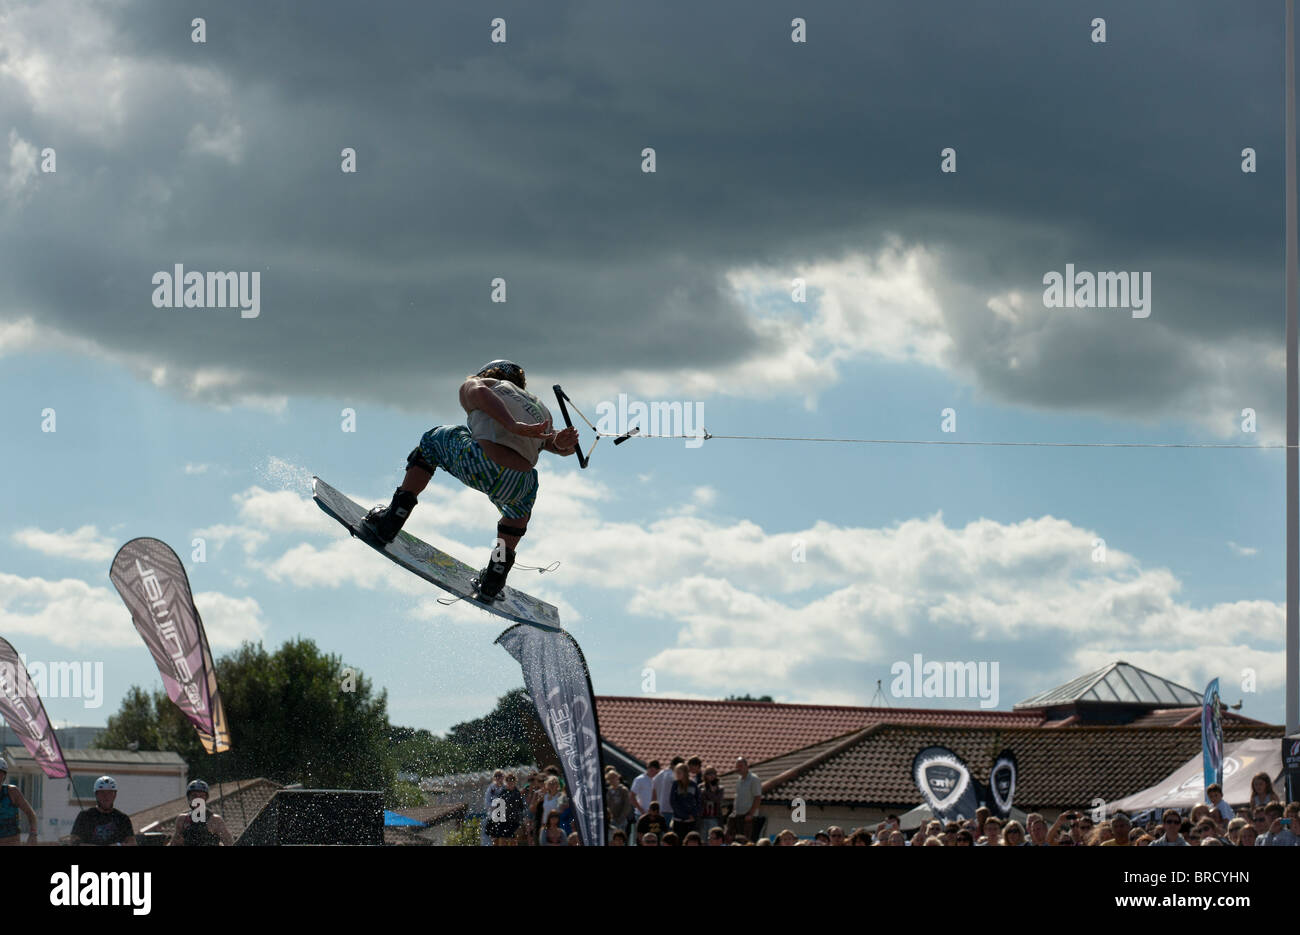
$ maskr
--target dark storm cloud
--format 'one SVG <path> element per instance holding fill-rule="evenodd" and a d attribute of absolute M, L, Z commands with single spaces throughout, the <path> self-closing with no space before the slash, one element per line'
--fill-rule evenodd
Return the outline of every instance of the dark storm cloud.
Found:
<path fill-rule="evenodd" d="M 1281 5 L 1272 2 L 956 2 L 628 4 L 498 4 L 490 8 L 407 3 L 193 4 L 159 2 L 115 7 L 104 65 L 115 55 L 151 80 L 132 82 L 107 132 L 67 126 L 0 67 L 0 129 L 60 150 L 59 174 L 0 207 L 0 320 L 31 309 L 40 323 L 176 369 L 203 366 L 239 374 L 237 393 L 326 393 L 398 401 L 418 384 L 499 355 L 525 357 L 532 372 L 707 369 L 774 353 L 722 279 L 735 266 L 784 266 L 877 247 L 892 233 L 943 257 L 943 315 L 953 342 L 949 362 L 1001 398 L 1047 407 L 1174 405 L 1214 369 L 1187 358 L 1198 342 L 1276 343 L 1281 337 Z M 1037 303 L 1043 273 L 1070 262 L 1089 270 L 1152 270 L 1156 284 L 1154 317 L 1140 324 L 1113 310 L 1071 320 L 1040 307 L 1016 326 L 997 322 L 984 304 L 991 295 L 1019 288 Z M 152 309 L 150 275 L 180 261 L 190 270 L 262 270 L 262 315 L 242 322 L 237 311 Z M 939 149 L 957 147 L 959 174 L 938 174 Z M 1238 171 L 1243 146 L 1260 150 L 1259 175 Z M 491 17 L 508 19 L 509 44 L 488 43 Z M 808 45 L 788 41 L 792 16 L 808 19 Z M 207 17 L 207 45 L 189 42 L 190 17 Z M 1108 44 L 1087 41 L 1092 17 L 1108 19 Z M 488 302 L 493 277 L 509 280 L 509 304 Z M 338 171 L 342 147 L 358 149 L 359 174 Z M 642 146 L 658 149 L 658 174 L 638 171 Z M 40 36 L 52 61 L 67 50 L 57 30 Z"/>

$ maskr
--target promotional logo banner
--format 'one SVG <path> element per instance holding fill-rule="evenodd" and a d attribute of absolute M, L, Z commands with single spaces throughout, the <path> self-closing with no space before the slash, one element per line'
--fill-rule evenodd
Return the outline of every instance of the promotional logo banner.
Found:
<path fill-rule="evenodd" d="M 958 755 L 945 747 L 931 746 L 920 751 L 914 758 L 912 765 L 912 774 L 917 787 L 936 818 L 944 822 L 974 818 L 977 807 L 977 792 L 968 767 Z"/>
<path fill-rule="evenodd" d="M 1287 802 L 1300 800 L 1300 735 L 1293 735 L 1282 740 L 1282 757 L 1283 765 L 1282 784 L 1286 792 Z"/>
<path fill-rule="evenodd" d="M 215 669 L 200 616 L 194 604 L 187 576 L 175 552 L 158 539 L 138 538 L 124 544 L 113 561 L 109 576 L 130 611 L 135 626 L 157 663 L 168 696 L 180 708 L 195 727 L 206 752 L 218 753 L 230 750 L 230 736 L 217 685 Z"/>
<path fill-rule="evenodd" d="M 1214 783 L 1223 784 L 1223 754 L 1224 746 L 1219 695 L 1219 680 L 1216 678 L 1207 685 L 1203 698 L 1202 713 L 1202 745 L 1204 780 L 1205 788 Z"/>
<path fill-rule="evenodd" d="M 547 735 L 559 756 L 583 845 L 603 846 L 607 840 L 599 734 L 589 672 L 579 647 L 571 635 L 563 631 L 547 631 L 525 624 L 518 624 L 504 631 L 496 641 L 520 663 L 526 687 Z"/>
<path fill-rule="evenodd" d="M 1015 793 L 1017 777 L 1017 762 L 1014 752 L 1005 748 L 996 758 L 989 779 L 989 790 L 991 802 L 994 809 L 1001 818 L 1009 818 Z"/>
<path fill-rule="evenodd" d="M 4 639 L 0 639 L 0 715 L 15 733 L 46 775 L 52 778 L 68 778 L 69 772 L 56 736 L 38 694 L 29 677 L 23 661 L 13 646 Z"/>

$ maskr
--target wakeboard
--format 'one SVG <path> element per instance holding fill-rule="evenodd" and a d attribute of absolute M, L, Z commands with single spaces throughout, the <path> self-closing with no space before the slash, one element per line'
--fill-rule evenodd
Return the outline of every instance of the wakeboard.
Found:
<path fill-rule="evenodd" d="M 561 631 L 558 612 L 554 606 L 506 585 L 495 600 L 488 602 L 477 598 L 473 579 L 477 577 L 477 570 L 403 530 L 391 543 L 384 544 L 361 525 L 367 510 L 318 477 L 313 477 L 313 499 L 322 510 L 339 522 L 354 536 L 394 562 L 433 584 L 491 613 L 512 621 L 554 631 Z"/>

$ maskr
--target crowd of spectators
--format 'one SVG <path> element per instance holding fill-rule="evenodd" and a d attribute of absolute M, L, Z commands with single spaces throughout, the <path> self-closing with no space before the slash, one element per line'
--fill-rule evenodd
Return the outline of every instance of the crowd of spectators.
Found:
<path fill-rule="evenodd" d="M 1235 810 L 1227 804 L 1217 783 L 1207 788 L 1208 802 L 1187 810 L 1154 810 L 1134 818 L 1120 811 L 1095 821 L 1092 812 L 1063 810 L 1051 825 L 1037 812 L 1026 815 L 1025 823 L 1001 818 L 982 807 L 971 820 L 943 822 L 934 819 L 912 831 L 903 831 L 898 815 L 889 815 L 872 829 L 831 826 L 808 837 L 786 827 L 772 836 L 765 835 L 761 781 L 750 771 L 746 758 L 737 758 L 734 796 L 725 795 L 716 768 L 704 765 L 699 757 L 674 757 L 666 769 L 655 759 L 627 786 L 614 768 L 606 769 L 605 801 L 609 844 L 613 846 L 1172 846 L 1297 846 L 1300 803 L 1281 804 L 1266 773 L 1253 777 L 1251 803 Z M 498 771 L 486 792 L 487 834 L 495 845 L 574 846 L 582 843 L 558 766 L 531 773 L 521 790 L 514 774 Z"/>

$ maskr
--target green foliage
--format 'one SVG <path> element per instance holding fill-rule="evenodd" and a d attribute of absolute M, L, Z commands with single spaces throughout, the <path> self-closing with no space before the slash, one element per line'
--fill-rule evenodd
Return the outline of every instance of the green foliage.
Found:
<path fill-rule="evenodd" d="M 774 701 L 773 696 L 767 695 L 756 697 L 749 694 L 743 695 L 731 695 L 727 696 L 726 701 L 748 702 L 765 702 L 770 703 Z"/>
<path fill-rule="evenodd" d="M 100 748 L 124 748 L 134 740 L 142 750 L 176 750 L 187 762 L 190 776 L 222 781 L 263 776 L 284 784 L 299 782 L 308 788 L 376 789 L 390 791 L 396 772 L 388 755 L 386 691 L 374 695 L 371 682 L 358 672 L 351 691 L 343 690 L 343 663 L 338 656 L 322 654 L 311 640 L 294 640 L 270 655 L 262 646 L 248 643 L 214 663 L 231 732 L 232 752 L 211 756 L 204 753 L 193 728 L 162 690 L 149 694 L 133 686 L 97 743 Z"/>
<path fill-rule="evenodd" d="M 275 654 L 268 654 L 262 646 L 245 643 L 236 652 L 217 663 L 218 677 L 232 729 L 232 746 L 243 774 L 264 776 L 285 783 L 300 781 L 308 788 L 389 789 L 396 773 L 387 755 L 388 722 L 385 690 L 372 697 L 372 682 L 357 672 L 348 691 L 343 690 L 345 667 L 338 656 L 322 654 L 311 640 L 296 640 L 284 644 Z"/>
<path fill-rule="evenodd" d="M 107 729 L 95 740 L 95 747 L 102 749 L 127 749 L 132 744 L 138 744 L 137 749 L 145 751 L 175 751 L 190 764 L 199 762 L 206 756 L 194 728 L 178 707 L 160 690 L 150 694 L 133 685 L 124 698 L 119 712 L 109 717 Z"/>
<path fill-rule="evenodd" d="M 424 795 L 416 784 L 399 780 L 396 780 L 386 793 L 385 800 L 385 807 L 389 809 L 415 808 L 426 804 Z"/>
<path fill-rule="evenodd" d="M 461 746 L 451 741 L 434 735 L 427 730 L 401 727 L 392 727 L 389 736 L 389 750 L 398 771 L 414 773 L 421 776 L 433 776 L 460 773 L 483 768 L 474 766 L 468 752 Z"/>
<path fill-rule="evenodd" d="M 447 846 L 480 846 L 480 821 L 477 817 L 463 823 L 459 829 L 450 833 L 447 837 L 445 842 Z"/>
<path fill-rule="evenodd" d="M 322 653 L 313 641 L 290 640 L 273 653 L 248 642 L 216 661 L 217 675 L 231 733 L 232 752 L 210 756 L 203 751 L 195 729 L 163 691 L 131 687 L 95 746 L 106 749 L 126 749 L 131 743 L 146 751 L 175 750 L 187 763 L 190 777 L 222 782 L 262 776 L 284 784 L 301 782 L 306 788 L 383 789 L 389 808 L 412 807 L 426 804 L 417 786 L 396 780 L 398 771 L 424 776 L 446 775 L 535 762 L 549 747 L 528 694 L 522 687 L 504 694 L 489 715 L 454 725 L 446 738 L 424 730 L 389 724 L 386 691 L 375 691 L 372 682 L 358 671 L 345 681 L 345 667 L 339 657 Z"/>
<path fill-rule="evenodd" d="M 534 744 L 529 725 L 540 731 L 534 706 L 525 689 L 517 688 L 502 696 L 493 711 L 484 717 L 454 725 L 449 732 L 447 740 L 465 751 L 469 765 L 463 771 L 489 769 L 534 761 Z"/>

